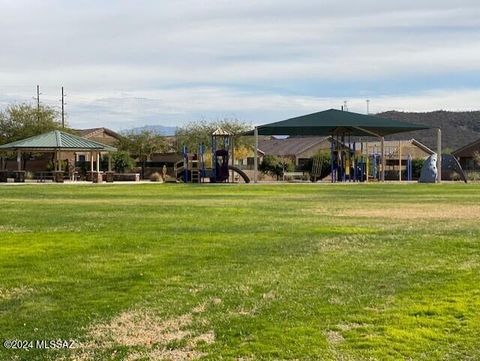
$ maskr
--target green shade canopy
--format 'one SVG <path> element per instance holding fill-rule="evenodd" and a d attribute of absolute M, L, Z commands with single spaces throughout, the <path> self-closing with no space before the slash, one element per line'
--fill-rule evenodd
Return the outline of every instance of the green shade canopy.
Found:
<path fill-rule="evenodd" d="M 354 136 L 375 136 L 379 137 L 404 132 L 428 129 L 431 127 L 424 125 L 420 125 L 373 116 L 338 110 L 334 109 L 324 111 L 259 126 L 257 127 L 259 135 L 279 135 L 302 136 L 312 136 L 314 135 L 323 136 L 339 134 L 344 134 Z M 253 135 L 254 131 L 249 131 L 244 135 Z"/>
<path fill-rule="evenodd" d="M 15 150 L 32 151 L 54 151 L 58 150 L 69 151 L 86 151 L 109 152 L 118 150 L 114 147 L 60 131 L 56 130 L 35 136 L 2 145 L 0 145 L 0 150 L 17 151 Z"/>

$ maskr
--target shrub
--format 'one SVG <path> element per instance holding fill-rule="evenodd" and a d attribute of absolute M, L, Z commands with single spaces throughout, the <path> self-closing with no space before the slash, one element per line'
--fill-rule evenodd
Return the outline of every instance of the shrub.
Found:
<path fill-rule="evenodd" d="M 309 159 L 303 166 L 300 170 L 312 174 L 312 170 L 314 162 L 316 161 L 320 162 L 321 166 L 321 170 L 319 176 L 316 177 L 321 179 L 329 175 L 331 171 L 331 158 L 330 153 L 324 152 L 319 152 Z M 313 181 L 313 176 L 312 179 Z"/>
<path fill-rule="evenodd" d="M 465 171 L 465 174 L 468 181 L 472 181 L 475 182 L 480 180 L 480 172 L 476 171 Z"/>
<path fill-rule="evenodd" d="M 114 153 L 112 161 L 113 161 L 113 168 L 115 172 L 119 173 L 123 173 L 132 169 L 134 165 L 134 162 L 132 158 L 128 152 L 121 151 L 121 152 Z"/>
<path fill-rule="evenodd" d="M 424 159 L 413 159 L 412 162 L 412 175 L 413 179 L 417 179 L 420 177 L 421 171 L 422 168 L 425 161 Z"/>
<path fill-rule="evenodd" d="M 291 159 L 287 158 L 283 159 L 275 156 L 267 156 L 269 155 L 263 157 L 263 159 L 259 166 L 259 169 L 262 173 L 271 175 L 272 177 L 276 177 L 277 181 L 282 176 L 284 171 L 294 171 L 294 165 Z"/>

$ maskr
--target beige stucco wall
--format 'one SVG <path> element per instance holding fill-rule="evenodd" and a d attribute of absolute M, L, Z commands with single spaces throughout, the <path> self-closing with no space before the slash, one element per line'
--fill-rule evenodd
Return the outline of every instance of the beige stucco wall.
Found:
<path fill-rule="evenodd" d="M 87 139 L 98 142 L 108 145 L 114 145 L 118 140 L 118 139 L 104 132 L 100 132 L 98 133 L 94 133 L 94 135 L 90 137 L 84 137 Z"/>

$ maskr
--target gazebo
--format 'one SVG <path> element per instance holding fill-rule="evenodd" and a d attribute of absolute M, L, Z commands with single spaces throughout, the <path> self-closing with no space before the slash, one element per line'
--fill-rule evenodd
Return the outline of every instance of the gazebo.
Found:
<path fill-rule="evenodd" d="M 17 170 L 12 172 L 16 181 L 24 182 L 24 172 L 26 171 L 22 170 L 22 153 L 28 152 L 43 153 L 54 153 L 56 162 L 53 179 L 57 182 L 63 182 L 63 178 L 64 174 L 62 168 L 61 156 L 62 152 L 86 152 L 90 153 L 90 170 L 93 182 L 102 182 L 102 174 L 99 167 L 101 153 L 108 153 L 108 166 L 107 181 L 113 181 L 113 174 L 111 170 L 111 153 L 118 150 L 114 147 L 90 140 L 61 131 L 55 130 L 35 136 L 9 143 L 0 145 L 0 151 L 7 151 L 16 152 L 17 156 Z M 7 171 L 4 171 L 4 159 L 2 156 L 2 162 L 0 172 L 0 180 L 7 179 Z M 94 170 L 94 157 L 96 160 L 96 166 Z"/>
<path fill-rule="evenodd" d="M 258 150 L 258 135 L 265 135 L 311 136 L 374 137 L 379 139 L 381 143 L 381 165 L 380 180 L 384 182 L 385 176 L 386 160 L 384 142 L 386 136 L 398 133 L 429 129 L 429 126 L 416 124 L 388 119 L 375 116 L 361 114 L 333 109 L 318 112 L 281 121 L 262 125 L 256 127 L 251 131 L 244 134 L 255 136 L 255 149 Z M 437 153 L 441 155 L 441 131 L 439 127 L 437 130 Z M 254 182 L 257 183 L 258 163 L 257 154 L 254 155 Z M 437 157 L 437 164 L 438 174 L 437 181 L 441 182 L 441 156 Z"/>

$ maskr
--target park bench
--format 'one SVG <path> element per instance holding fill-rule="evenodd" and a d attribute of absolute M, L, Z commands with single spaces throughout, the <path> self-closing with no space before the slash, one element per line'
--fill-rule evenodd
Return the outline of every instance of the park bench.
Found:
<path fill-rule="evenodd" d="M 0 171 L 0 182 L 25 182 L 25 171 L 7 171 L 3 170 L 5 171 Z"/>
<path fill-rule="evenodd" d="M 33 173 L 33 177 L 36 181 L 38 183 L 43 183 L 47 181 L 48 180 L 53 182 L 54 180 L 53 172 L 47 171 L 39 171 L 41 172 L 37 172 Z"/>
<path fill-rule="evenodd" d="M 283 176 L 285 180 L 296 179 L 301 180 L 305 180 L 306 178 L 305 174 L 302 172 L 285 172 L 284 171 Z"/>
<path fill-rule="evenodd" d="M 113 177 L 113 180 L 116 181 L 132 181 L 139 182 L 140 180 L 140 174 L 138 173 L 115 173 Z"/>

